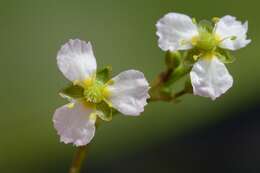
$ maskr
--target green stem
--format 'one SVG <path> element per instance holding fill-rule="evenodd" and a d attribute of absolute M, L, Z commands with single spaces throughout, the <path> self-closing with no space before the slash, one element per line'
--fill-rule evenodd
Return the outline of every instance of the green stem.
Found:
<path fill-rule="evenodd" d="M 184 89 L 176 93 L 173 97 L 174 100 L 175 98 L 175 100 L 180 97 L 181 97 L 186 94 L 189 93 L 186 89 Z"/>
<path fill-rule="evenodd" d="M 70 173 L 80 173 L 81 168 L 82 164 L 86 157 L 87 151 L 89 147 L 88 146 L 90 145 L 84 145 L 86 146 L 77 147 L 77 150 L 76 150 L 74 158 L 71 164 L 71 166 L 69 172 Z"/>
<path fill-rule="evenodd" d="M 171 85 L 172 87 L 174 83 L 179 80 L 183 77 L 188 73 L 189 73 L 191 69 L 189 69 L 191 68 L 186 66 L 182 65 L 180 66 L 174 70 L 174 71 L 169 78 L 165 83 L 164 86 L 164 90 L 170 92 L 172 89 Z"/>

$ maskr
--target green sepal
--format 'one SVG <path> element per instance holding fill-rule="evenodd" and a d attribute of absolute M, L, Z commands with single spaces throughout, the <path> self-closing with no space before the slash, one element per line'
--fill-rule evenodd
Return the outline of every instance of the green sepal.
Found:
<path fill-rule="evenodd" d="M 100 82 L 106 83 L 110 78 L 112 70 L 112 67 L 110 66 L 108 66 L 100 70 L 96 73 L 96 76 L 97 80 L 102 81 Z"/>
<path fill-rule="evenodd" d="M 192 57 L 194 56 L 192 55 L 197 55 L 200 53 L 196 50 L 198 49 L 191 49 L 191 50 L 187 52 L 187 51 L 182 52 L 182 51 L 175 55 L 176 59 L 178 56 L 178 63 L 176 67 L 172 69 L 172 71 L 168 80 L 164 84 L 161 88 L 161 92 L 167 96 L 171 96 L 174 83 L 185 76 L 189 73 L 195 61 Z M 170 55 L 169 54 L 167 51 L 166 57 Z"/>
<path fill-rule="evenodd" d="M 233 63 L 235 61 L 235 57 L 231 55 L 229 51 L 222 49 L 218 49 L 216 54 L 218 58 L 219 58 L 221 62 L 226 63 Z"/>
<path fill-rule="evenodd" d="M 213 28 L 213 23 L 211 21 L 205 20 L 201 20 L 198 25 L 199 25 L 200 29 L 206 29 L 208 32 L 212 32 L 214 27 Z"/>
<path fill-rule="evenodd" d="M 173 52 L 167 51 L 165 57 L 165 63 L 169 70 L 169 68 L 172 68 L 174 69 L 179 66 L 181 62 L 181 58 L 182 56 L 180 52 L 178 51 Z"/>
<path fill-rule="evenodd" d="M 100 103 L 96 105 L 96 115 L 101 119 L 105 121 L 111 121 L 112 119 L 113 108 L 109 107 L 108 104 L 103 101 L 103 102 Z"/>
<path fill-rule="evenodd" d="M 190 75 L 188 75 L 188 77 L 185 82 L 184 89 L 186 93 L 193 93 L 193 87 L 192 87 Z"/>
<path fill-rule="evenodd" d="M 187 65 L 193 66 L 193 65 L 197 60 L 198 59 L 199 59 L 201 55 L 201 51 L 195 48 L 187 51 L 186 52 L 184 56 L 184 63 Z"/>
<path fill-rule="evenodd" d="M 67 96 L 71 98 L 77 99 L 79 98 L 83 98 L 84 96 L 84 89 L 81 87 L 77 85 L 70 85 L 64 88 L 60 91 L 60 94 Z"/>

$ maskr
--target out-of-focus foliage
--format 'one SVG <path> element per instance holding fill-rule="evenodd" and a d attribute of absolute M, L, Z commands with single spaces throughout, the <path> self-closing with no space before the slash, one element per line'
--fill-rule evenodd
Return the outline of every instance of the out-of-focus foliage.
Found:
<path fill-rule="evenodd" d="M 172 11 L 181 12 L 200 19 L 209 19 L 214 16 L 220 17 L 227 14 L 236 16 L 241 20 L 249 20 L 249 36 L 252 40 L 251 45 L 235 53 L 236 62 L 227 67 L 234 78 L 234 87 L 222 97 L 213 102 L 209 99 L 192 96 L 185 96 L 180 104 L 158 103 L 152 103 L 146 107 L 145 113 L 141 116 L 136 118 L 126 118 L 122 116 L 115 117 L 112 123 L 103 123 L 97 133 L 90 154 L 91 162 L 99 164 L 120 155 L 126 155 L 134 151 L 138 151 L 164 139 L 173 134 L 179 135 L 190 130 L 225 118 L 223 112 L 227 112 L 239 106 L 247 106 L 248 102 L 256 97 L 260 84 L 259 55 L 260 35 L 258 30 L 260 23 L 257 13 L 260 3 L 256 0 L 220 0 L 216 1 L 200 0 L 193 1 L 187 0 L 167 0 L 161 1 L 157 0 L 145 1 L 134 0 L 122 1 L 118 0 L 104 1 L 77 0 L 73 1 L 65 0 L 47 0 L 43 1 L 35 0 L 2 0 L 0 8 L 0 51 L 1 65 L 0 72 L 1 76 L 0 127 L 0 168 L 2 172 L 65 172 L 69 163 L 74 149 L 71 145 L 61 144 L 52 125 L 52 114 L 57 107 L 62 105 L 66 102 L 58 96 L 58 90 L 68 83 L 59 71 L 56 65 L 56 55 L 61 45 L 71 38 L 78 38 L 92 41 L 99 67 L 109 64 L 113 67 L 113 74 L 117 74 L 123 70 L 133 68 L 143 71 L 150 80 L 161 71 L 164 65 L 164 53 L 157 46 L 157 38 L 155 34 L 155 22 L 166 13 Z"/>

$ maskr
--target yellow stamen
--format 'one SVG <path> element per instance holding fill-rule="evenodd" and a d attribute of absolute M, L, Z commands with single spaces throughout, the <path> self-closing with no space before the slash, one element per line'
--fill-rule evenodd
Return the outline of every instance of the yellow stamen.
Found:
<path fill-rule="evenodd" d="M 104 98 L 108 98 L 111 94 L 108 87 L 106 86 L 105 86 L 102 91 L 103 96 Z"/>
<path fill-rule="evenodd" d="M 222 41 L 222 40 L 220 36 L 216 34 L 214 34 L 214 37 L 217 43 L 223 42 Z"/>
<path fill-rule="evenodd" d="M 97 116 L 95 112 L 94 112 L 92 113 L 91 113 L 89 117 L 90 121 L 96 122 Z"/>
<path fill-rule="evenodd" d="M 95 107 L 95 104 L 89 102 L 83 101 L 85 102 L 81 102 L 83 103 L 85 107 L 93 109 L 95 109 L 96 105 Z"/>
<path fill-rule="evenodd" d="M 79 85 L 80 83 L 80 81 L 79 80 L 75 80 L 74 82 L 73 80 L 73 85 Z"/>
<path fill-rule="evenodd" d="M 192 20 L 193 24 L 197 24 L 197 22 L 196 18 L 193 17 Z"/>
<path fill-rule="evenodd" d="M 109 107 L 113 107 L 112 103 L 108 100 L 106 98 L 102 99 L 106 102 Z"/>
<path fill-rule="evenodd" d="M 73 109 L 75 105 L 75 103 L 69 103 L 66 105 L 69 109 Z"/>
<path fill-rule="evenodd" d="M 114 84 L 114 82 L 111 78 L 109 81 L 107 81 L 106 85 L 110 85 Z"/>
<path fill-rule="evenodd" d="M 93 79 L 92 78 L 88 78 L 86 79 L 82 82 L 84 86 L 84 88 L 87 87 L 91 86 L 93 83 Z"/>
<path fill-rule="evenodd" d="M 193 55 L 193 59 L 196 61 L 200 56 L 198 55 Z"/>
<path fill-rule="evenodd" d="M 212 20 L 214 23 L 218 23 L 220 19 L 219 17 L 213 17 Z"/>
<path fill-rule="evenodd" d="M 205 54 L 201 57 L 206 60 L 210 60 L 215 57 L 215 53 L 213 52 L 209 52 Z"/>
<path fill-rule="evenodd" d="M 193 38 L 192 36 L 191 43 L 194 47 L 197 43 L 199 39 L 199 37 L 198 36 L 194 36 Z"/>

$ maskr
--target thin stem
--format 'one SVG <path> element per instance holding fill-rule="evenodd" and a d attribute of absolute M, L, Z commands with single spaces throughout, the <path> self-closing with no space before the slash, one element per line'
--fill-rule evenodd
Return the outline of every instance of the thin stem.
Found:
<path fill-rule="evenodd" d="M 176 99 L 188 93 L 186 89 L 184 89 L 178 92 L 174 95 L 174 99 Z"/>
<path fill-rule="evenodd" d="M 89 147 L 89 145 L 84 145 L 86 146 L 77 147 L 77 150 L 76 150 L 74 158 L 71 164 L 71 166 L 69 172 L 70 173 L 80 173 L 81 167 L 82 164 L 86 157 L 87 151 Z"/>

